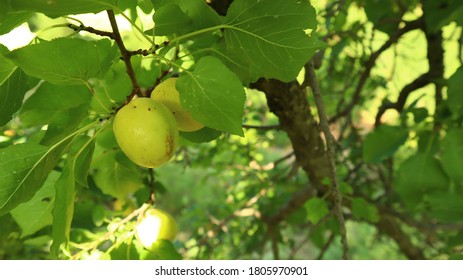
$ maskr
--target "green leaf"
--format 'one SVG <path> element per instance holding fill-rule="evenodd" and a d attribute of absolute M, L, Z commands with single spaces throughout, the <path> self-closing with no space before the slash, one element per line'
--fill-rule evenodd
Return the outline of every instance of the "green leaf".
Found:
<path fill-rule="evenodd" d="M 21 106 L 24 96 L 28 89 L 27 76 L 21 70 L 16 68 L 6 79 L 0 82 L 0 127 L 7 123 L 11 120 L 12 116 Z M 0 54 L 0 65 L 2 63 Z M 1 71 L 0 75 L 2 75 Z"/>
<path fill-rule="evenodd" d="M 400 146 L 404 144 L 408 137 L 408 132 L 405 128 L 394 126 L 382 125 L 377 128 L 371 133 L 366 136 L 363 147 L 363 157 L 365 162 L 374 163 L 380 163 L 384 159 L 393 155 L 397 150 Z"/>
<path fill-rule="evenodd" d="M 8 147 L 0 150 L 0 216 L 6 213 L 21 203 L 30 200 L 34 195 L 42 186 L 51 170 L 55 167 L 60 158 L 62 150 L 66 147 L 64 144 L 50 148 L 40 145 L 32 143 L 20 144 Z"/>
<path fill-rule="evenodd" d="M 21 238 L 31 235 L 46 226 L 51 224 L 52 220 L 52 214 L 51 214 L 54 203 L 55 195 L 54 184 L 58 178 L 59 173 L 55 171 L 52 171 L 45 182 L 42 188 L 38 190 L 31 200 L 21 204 L 11 211 L 12 216 L 21 228 L 22 229 Z"/>
<path fill-rule="evenodd" d="M 105 150 L 109 150 L 114 148 L 118 148 L 118 146 L 113 130 L 111 126 L 106 126 L 100 131 L 98 136 L 96 140 L 97 145 L 105 149 Z"/>
<path fill-rule="evenodd" d="M 422 130 L 424 131 L 420 131 L 417 135 L 419 137 L 418 146 L 418 152 L 421 153 L 433 153 L 435 154 L 439 149 L 439 143 L 440 145 L 439 135 L 434 132 L 436 131 L 430 130 Z"/>
<path fill-rule="evenodd" d="M 316 224 L 324 217 L 329 213 L 329 209 L 327 204 L 326 201 L 320 198 L 314 197 L 309 200 L 305 205 L 305 207 L 307 211 L 307 217 L 310 221 L 312 224 Z"/>
<path fill-rule="evenodd" d="M 59 38 L 51 41 L 45 41 L 38 44 L 30 45 L 15 50 L 6 55 L 11 61 L 19 67 L 27 74 L 53 83 L 66 85 L 81 84 L 89 79 L 102 76 L 108 69 L 112 63 L 116 53 L 116 49 L 111 46 L 111 42 L 105 39 L 97 41 L 87 41 L 82 39 L 72 38 Z"/>
<path fill-rule="evenodd" d="M 171 241 L 165 240 L 159 240 L 153 244 L 151 248 L 147 250 L 143 250 L 140 254 L 140 260 L 181 260 L 182 256 L 177 252 Z"/>
<path fill-rule="evenodd" d="M 339 182 L 339 189 L 341 193 L 341 194 L 346 195 L 352 195 L 354 191 L 353 192 L 353 187 L 347 183 L 342 181 L 343 182 Z"/>
<path fill-rule="evenodd" d="M 98 112 L 104 113 L 108 113 L 112 108 L 116 104 L 122 104 L 130 93 L 132 85 L 130 79 L 127 75 L 125 65 L 122 61 L 118 61 L 113 65 L 109 71 L 105 73 L 103 79 L 99 80 L 93 82 L 93 88 L 95 93 L 95 97 L 92 101 L 92 109 Z"/>
<path fill-rule="evenodd" d="M 129 242 L 131 243 L 123 243 L 110 252 L 111 258 L 111 260 L 139 260 L 139 254 L 136 247 L 133 242 Z"/>
<path fill-rule="evenodd" d="M 53 233 L 52 231 L 53 242 L 51 248 L 51 253 L 55 258 L 58 254 L 61 244 L 67 245 L 69 238 L 71 224 L 74 212 L 74 206 L 76 187 L 77 182 L 86 182 L 86 174 L 87 174 L 94 148 L 94 140 L 86 136 L 82 136 L 77 138 L 72 142 L 72 146 L 66 160 L 62 173 L 54 187 L 56 194 L 55 202 L 53 210 Z M 85 176 L 85 178 L 78 178 L 81 176 Z"/>
<path fill-rule="evenodd" d="M 23 126 L 26 127 L 48 124 L 54 119 L 64 112 L 68 111 L 70 109 L 78 107 L 84 104 L 89 104 L 92 96 L 88 88 L 82 85 L 61 86 L 43 82 L 29 98 L 25 100 L 19 112 L 18 116 Z"/>
<path fill-rule="evenodd" d="M 437 31 L 454 20 L 456 19 L 460 19 L 460 14 L 458 14 L 462 12 L 463 3 L 458 0 L 449 0 L 445 1 L 423 1 L 423 5 L 424 17 L 426 24 L 429 28 L 429 31 L 433 33 Z"/>
<path fill-rule="evenodd" d="M 47 0 L 15 0 L 11 1 L 12 7 L 16 10 L 24 10 L 43 13 L 51 17 L 55 17 L 73 14 L 90 13 L 97 13 L 109 9 L 113 9 L 113 0 L 81 0 L 77 1 L 61 0 L 55 0 L 51 1 Z"/>
<path fill-rule="evenodd" d="M 455 182 L 463 182 L 463 129 L 459 128 L 457 129 L 449 129 L 445 138 L 443 142 L 443 151 L 441 156 L 442 162 L 444 169 L 451 179 L 452 178 Z"/>
<path fill-rule="evenodd" d="M 74 155 L 74 159 L 75 163 L 74 164 L 75 182 L 82 187 L 88 187 L 88 174 L 93 156 L 95 148 L 95 141 L 86 137 L 85 136 L 86 141 L 81 149 Z"/>
<path fill-rule="evenodd" d="M 188 140 L 189 141 L 196 143 L 200 143 L 209 142 L 218 138 L 222 133 L 223 132 L 207 127 L 205 127 L 197 131 L 191 132 L 180 132 L 180 136 Z"/>
<path fill-rule="evenodd" d="M 374 24 L 377 29 L 387 33 L 393 32 L 397 29 L 398 23 L 389 19 L 396 18 L 400 17 L 400 8 L 395 1 L 391 0 L 366 0 L 365 3 L 365 11 L 367 14 L 369 20 Z"/>
<path fill-rule="evenodd" d="M 0 35 L 6 34 L 26 21 L 30 18 L 32 14 L 31 12 L 27 12 L 7 11 L 6 13 L 2 14 L 0 14 Z M 6 7 L 1 7 L 4 8 Z"/>
<path fill-rule="evenodd" d="M 0 44 L 0 84 L 3 84 L 5 80 L 9 78 L 16 68 L 16 66 L 10 61 L 6 58 L 3 56 L 8 53 L 9 53 L 9 49 L 4 46 Z"/>
<path fill-rule="evenodd" d="M 179 92 L 181 105 L 192 114 L 193 118 L 209 127 L 219 130 L 229 132 L 238 135 L 243 136 L 243 132 L 241 127 L 245 101 L 246 97 L 244 89 L 236 75 L 232 72 L 219 60 L 213 57 L 204 57 L 198 61 L 193 71 L 181 76 L 176 83 L 176 87 Z"/>
<path fill-rule="evenodd" d="M 425 201 L 428 203 L 430 208 L 429 213 L 430 217 L 437 220 L 441 222 L 459 222 L 463 221 L 463 198 L 455 194 L 447 192 L 443 193 L 436 193 L 425 197 Z"/>
<path fill-rule="evenodd" d="M 452 112 L 457 115 L 461 115 L 463 111 L 463 67 L 461 67 L 448 79 L 448 95 L 447 104 Z"/>
<path fill-rule="evenodd" d="M 46 132 L 43 138 L 40 143 L 43 145 L 49 146 L 53 145 L 62 139 L 66 137 L 77 129 L 80 124 L 88 117 L 88 111 L 87 105 L 81 105 L 81 106 L 69 109 L 70 110 L 63 111 L 56 114 L 49 124 Z"/>
<path fill-rule="evenodd" d="M 181 8 L 182 14 L 175 14 L 178 16 L 185 14 L 191 22 L 192 29 L 198 30 L 212 26 L 219 25 L 221 22 L 220 18 L 217 13 L 202 0 L 151 0 L 155 9 L 155 14 L 167 5 L 173 4 Z M 161 17 L 165 20 L 168 15 L 166 14 Z M 180 23 L 183 24 L 183 19 L 175 19 L 180 21 Z M 171 18 L 168 22 L 174 22 Z M 180 30 L 186 26 L 181 26 Z M 157 20 L 155 23 L 159 23 Z"/>
<path fill-rule="evenodd" d="M 225 50 L 218 49 L 218 53 L 225 53 L 225 60 L 223 54 L 218 56 L 240 75 L 241 80 L 246 83 L 256 81 L 259 77 L 274 78 L 288 82 L 296 77 L 305 63 L 309 60 L 316 50 L 321 48 L 323 44 L 315 38 L 307 35 L 304 30 L 310 29 L 315 30 L 317 25 L 315 10 L 308 1 L 288 0 L 235 0 L 230 6 L 224 22 L 225 27 L 223 33 L 226 43 Z"/>
<path fill-rule="evenodd" d="M 365 199 L 361 198 L 353 198 L 351 202 L 351 207 L 353 216 L 359 219 L 361 219 L 374 223 L 378 221 L 379 217 L 377 208 L 372 204 L 366 201 Z"/>
<path fill-rule="evenodd" d="M 71 167 L 68 161 L 63 170 L 59 179 L 55 185 L 56 196 L 54 208 L 52 213 L 53 215 L 53 230 L 52 234 L 53 242 L 50 249 L 51 253 L 54 258 L 58 255 L 61 244 L 65 244 L 66 245 L 69 239 L 70 228 L 74 211 L 75 189 L 74 175 Z"/>
<path fill-rule="evenodd" d="M 187 14 L 182 11 L 178 5 L 170 3 L 157 9 L 153 16 L 153 19 L 155 23 L 154 35 L 159 36 L 170 35 L 175 34 L 180 35 L 192 30 L 192 21 Z M 146 31 L 147 34 L 151 34 L 150 31 Z"/>
<path fill-rule="evenodd" d="M 442 168 L 440 163 L 430 154 L 418 153 L 409 158 L 399 166 L 395 179 L 394 187 L 396 192 L 399 194 L 403 201 L 408 207 L 412 208 L 419 204 L 425 194 L 431 194 L 435 192 L 448 190 L 449 184 L 449 180 Z"/>
<path fill-rule="evenodd" d="M 132 194 L 143 186 L 141 169 L 132 162 L 119 150 L 108 150 L 98 157 L 98 160 L 93 163 L 92 167 L 96 169 L 93 175 L 93 177 L 98 188 L 104 193 L 120 199 L 126 199 L 127 195 Z"/>

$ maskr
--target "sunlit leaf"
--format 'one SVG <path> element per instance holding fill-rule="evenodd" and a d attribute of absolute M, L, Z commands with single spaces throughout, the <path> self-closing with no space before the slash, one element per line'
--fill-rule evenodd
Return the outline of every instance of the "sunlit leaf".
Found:
<path fill-rule="evenodd" d="M 33 234 L 44 227 L 51 224 L 52 220 L 52 216 L 51 213 L 53 208 L 55 196 L 54 185 L 59 175 L 57 171 L 52 171 L 45 182 L 42 188 L 38 190 L 31 200 L 21 204 L 11 211 L 12 216 L 22 229 L 21 236 L 23 238 L 32 234 Z"/>
<path fill-rule="evenodd" d="M 108 69 L 116 55 L 115 48 L 112 47 L 110 41 L 105 39 L 97 41 L 90 41 L 74 38 L 60 38 L 50 41 L 45 41 L 38 44 L 30 45 L 17 49 L 7 54 L 6 57 L 23 70 L 27 74 L 50 82 L 56 84 L 63 84 L 68 85 L 77 84 L 81 84 L 89 79 L 102 76 Z"/>
<path fill-rule="evenodd" d="M 126 199 L 127 195 L 132 194 L 143 186 L 141 175 L 141 169 L 132 162 L 119 150 L 110 150 L 103 152 L 91 166 L 96 169 L 94 172 L 93 177 L 98 188 L 104 193 L 123 200 Z"/>
<path fill-rule="evenodd" d="M 48 124 L 51 121 L 59 114 L 73 108 L 89 103 L 91 99 L 91 94 L 87 87 L 80 85 L 63 86 L 55 85 L 45 82 L 40 85 L 33 94 L 25 101 L 20 110 L 18 116 L 22 123 L 25 127 Z"/>
<path fill-rule="evenodd" d="M 6 213 L 21 203 L 30 200 L 42 186 L 51 170 L 54 168 L 60 158 L 61 153 L 65 145 L 61 145 L 57 147 L 51 148 L 32 143 L 20 144 L 8 147 L 0 150 L 0 216 Z"/>
<path fill-rule="evenodd" d="M 9 11 L 4 14 L 0 14 L 0 35 L 6 34 L 26 21 L 31 17 L 32 13 L 27 11 Z M 2 9 L 5 8 L 2 5 Z"/>
<path fill-rule="evenodd" d="M 53 211 L 53 231 L 52 235 L 53 239 L 53 243 L 51 247 L 51 252 L 56 258 L 61 244 L 67 244 L 69 237 L 71 224 L 74 212 L 74 205 L 76 190 L 76 186 L 77 182 L 85 182 L 86 186 L 86 174 L 87 174 L 94 148 L 94 141 L 88 137 L 82 136 L 73 140 L 72 147 L 68 155 L 62 172 L 54 187 L 55 188 L 56 196 Z M 85 175 L 85 179 L 80 177 Z"/>
<path fill-rule="evenodd" d="M 155 9 L 155 13 L 159 10 L 168 5 L 175 5 L 179 7 L 183 14 L 172 14 L 172 16 L 177 17 L 185 14 L 191 22 L 191 27 L 197 30 L 221 24 L 220 23 L 220 19 L 216 12 L 207 5 L 205 1 L 201 0 L 151 0 Z M 178 21 L 182 24 L 178 30 L 180 30 L 185 27 L 184 24 L 184 19 L 177 19 L 168 20 L 172 23 Z M 167 18 L 167 14 L 161 18 Z M 169 27 L 174 27 L 171 23 Z M 158 23 L 163 23 L 161 22 L 155 22 Z M 183 29 L 186 31 L 187 29 Z"/>
<path fill-rule="evenodd" d="M 93 82 L 93 87 L 95 94 L 95 98 L 92 99 L 92 109 L 98 112 L 107 113 L 113 109 L 111 108 L 117 104 L 121 104 L 126 98 L 130 94 L 131 88 L 131 83 L 129 78 L 126 72 L 125 64 L 121 61 L 114 64 L 109 71 L 107 71 L 101 80 L 97 80 Z"/>
<path fill-rule="evenodd" d="M 225 57 L 217 56 L 225 61 L 240 77 L 243 82 L 252 82 L 261 77 L 278 79 L 284 81 L 293 80 L 298 74 L 302 67 L 316 51 L 324 45 L 314 37 L 308 36 L 304 31 L 308 29 L 316 29 L 317 24 L 315 10 L 308 1 L 290 0 L 235 0 L 230 6 L 225 19 L 223 32 L 226 43 L 225 50 L 217 49 L 221 53 L 225 52 Z"/>
<path fill-rule="evenodd" d="M 181 76 L 176 83 L 176 87 L 180 95 L 180 100 L 183 107 L 192 114 L 193 118 L 209 127 L 239 135 L 243 135 L 241 126 L 246 96 L 243 88 L 237 76 L 232 72 L 219 60 L 213 57 L 205 57 L 198 61 L 193 71 Z"/>
<path fill-rule="evenodd" d="M 47 131 L 46 132 L 40 143 L 44 145 L 49 146 L 53 145 L 62 139 L 66 137 L 77 129 L 82 122 L 88 117 L 87 105 L 83 105 L 63 111 L 62 111 L 55 115 L 48 125 Z"/>
<path fill-rule="evenodd" d="M 154 33 L 156 36 L 160 36 L 176 34 L 180 35 L 192 30 L 192 19 L 189 18 L 188 15 L 183 12 L 178 5 L 170 3 L 171 4 L 164 5 L 157 9 L 153 16 L 153 18 L 155 25 Z M 150 34 L 150 30 L 145 33 Z"/>
<path fill-rule="evenodd" d="M 81 0 L 77 1 L 59 0 L 55 0 L 51 1 L 47 0 L 13 0 L 12 3 L 12 7 L 17 10 L 24 10 L 43 13 L 49 16 L 54 17 L 71 14 L 92 13 L 96 13 L 113 7 L 113 0 Z"/>
<path fill-rule="evenodd" d="M 16 68 L 4 81 L 0 81 L 0 126 L 3 126 L 11 120 L 12 116 L 20 107 L 23 99 L 28 89 L 27 77 L 22 70 Z M 0 64 L 2 62 L 0 58 Z"/>

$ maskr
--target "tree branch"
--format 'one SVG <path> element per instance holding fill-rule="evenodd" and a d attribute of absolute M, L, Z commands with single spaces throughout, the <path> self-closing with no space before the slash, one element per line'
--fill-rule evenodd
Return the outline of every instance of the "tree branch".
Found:
<path fill-rule="evenodd" d="M 390 37 L 378 50 L 371 54 L 369 58 L 365 63 L 365 67 L 363 72 L 361 74 L 358 83 L 356 87 L 351 101 L 344 109 L 339 112 L 328 121 L 331 123 L 336 122 L 340 118 L 348 114 L 359 101 L 360 101 L 361 93 L 372 70 L 376 63 L 376 61 L 382 53 L 395 43 L 405 34 L 410 31 L 418 29 L 422 26 L 422 22 L 421 17 L 420 19 L 413 21 L 407 23 L 404 28 L 400 29 L 397 33 Z"/>
<path fill-rule="evenodd" d="M 297 202 L 294 206 L 293 210 L 297 209 L 298 204 L 305 201 L 299 201 L 300 198 L 307 198 L 316 194 L 316 192 L 325 193 L 330 189 L 324 183 L 324 179 L 329 176 L 329 165 L 325 155 L 324 142 L 320 135 L 320 131 L 318 125 L 311 112 L 307 99 L 305 90 L 301 89 L 297 81 L 293 81 L 288 83 L 273 79 L 260 79 L 250 86 L 265 93 L 270 110 L 278 117 L 281 129 L 286 132 L 291 142 L 298 165 L 307 173 L 312 185 L 309 192 L 306 190 L 301 193 L 302 197 L 294 198 Z M 274 217 L 274 221 L 278 222 L 284 219 L 284 215 L 279 215 Z M 293 212 L 289 209 L 282 212 L 287 213 Z"/>
<path fill-rule="evenodd" d="M 417 260 L 421 260 L 425 259 L 425 257 L 421 249 L 420 249 L 413 244 L 410 239 L 405 232 L 401 229 L 400 225 L 397 221 L 397 219 L 383 212 L 380 212 L 380 218 L 377 224 L 376 224 L 379 230 L 384 233 L 391 237 L 398 245 L 401 251 L 410 259 Z"/>
<path fill-rule="evenodd" d="M 131 99 L 137 95 L 142 95 L 141 90 L 139 85 L 136 79 L 135 73 L 130 60 L 131 56 L 129 51 L 125 47 L 119 31 L 118 27 L 113 10 L 107 10 L 108 17 L 113 31 L 114 38 L 119 48 L 126 67 L 127 74 L 129 75 L 132 85 L 132 91 L 130 95 L 126 98 L 125 104 L 127 104 Z"/>
<path fill-rule="evenodd" d="M 375 118 L 375 126 L 379 126 L 381 120 L 382 115 L 389 109 L 394 109 L 400 113 L 403 109 L 405 105 L 407 99 L 410 93 L 429 84 L 431 81 L 431 76 L 430 72 L 423 74 L 416 79 L 412 82 L 404 87 L 400 92 L 397 101 L 394 103 L 383 103 L 379 109 L 377 114 Z"/>
<path fill-rule="evenodd" d="M 320 124 L 326 139 L 327 154 L 329 165 L 329 169 L 332 188 L 332 192 L 335 209 L 335 213 L 339 222 L 342 245 L 343 245 L 343 259 L 349 259 L 349 249 L 345 224 L 345 221 L 342 210 L 342 196 L 340 192 L 338 184 L 335 160 L 335 153 L 334 148 L 335 144 L 335 140 L 330 131 L 327 117 L 324 105 L 313 64 L 310 62 L 305 66 L 306 74 L 306 80 L 312 89 L 320 120 Z"/>
<path fill-rule="evenodd" d="M 106 37 L 108 37 L 112 39 L 115 39 L 114 34 L 115 33 L 99 30 L 92 28 L 94 27 L 89 27 L 82 25 L 78 26 L 73 24 L 68 24 L 68 27 L 72 29 L 77 32 L 84 31 L 101 36 Z"/>
<path fill-rule="evenodd" d="M 427 73 L 423 74 L 406 86 L 400 91 L 398 99 L 395 103 L 384 103 L 379 109 L 375 119 L 375 126 L 379 126 L 381 116 L 389 109 L 394 109 L 400 113 L 403 109 L 410 93 L 431 83 L 434 83 L 436 90 L 435 100 L 436 114 L 440 111 L 443 98 L 443 92 L 442 94 L 443 85 L 441 81 L 444 79 L 444 66 L 443 62 L 444 56 L 444 51 L 442 45 L 442 31 L 438 31 L 437 33 L 429 34 L 425 26 L 421 26 L 425 33 L 427 41 L 427 56 L 429 64 L 429 70 Z"/>
<path fill-rule="evenodd" d="M 269 130 L 278 130 L 280 129 L 280 125 L 275 125 L 263 126 L 251 125 L 243 124 L 242 127 L 246 129 L 253 129 L 266 131 Z"/>
<path fill-rule="evenodd" d="M 321 249 L 320 253 L 319 254 L 316 259 L 318 260 L 322 260 L 324 255 L 334 240 L 335 234 L 334 234 L 331 232 L 328 239 L 324 245 Z"/>

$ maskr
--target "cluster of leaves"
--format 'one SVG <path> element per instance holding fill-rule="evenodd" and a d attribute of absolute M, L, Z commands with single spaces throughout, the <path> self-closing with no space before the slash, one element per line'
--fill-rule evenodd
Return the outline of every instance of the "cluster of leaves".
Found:
<path fill-rule="evenodd" d="M 332 47 L 327 50 L 326 56 L 329 62 L 326 68 L 320 71 L 323 90 L 331 95 L 333 102 L 329 104 L 333 122 L 338 123 L 340 133 L 339 140 L 346 156 L 339 160 L 345 167 L 340 168 L 340 174 L 351 188 L 348 198 L 352 195 L 352 212 L 357 206 L 362 208 L 362 215 L 354 214 L 358 218 L 379 225 L 387 214 L 397 219 L 397 224 L 409 226 L 406 236 L 410 243 L 415 242 L 423 253 L 417 257 L 461 258 L 463 201 L 463 172 L 461 168 L 461 145 L 463 138 L 461 100 L 462 81 L 461 35 L 463 23 L 463 4 L 458 1 L 408 1 L 349 1 L 325 21 L 326 38 Z M 414 246 L 402 246 L 402 250 L 408 257 L 412 255 L 404 252 Z M 353 21 L 348 19 L 356 12 L 358 17 Z M 342 68 L 338 62 L 339 58 L 345 61 Z M 436 238 L 435 242 L 427 243 L 430 237 Z"/>

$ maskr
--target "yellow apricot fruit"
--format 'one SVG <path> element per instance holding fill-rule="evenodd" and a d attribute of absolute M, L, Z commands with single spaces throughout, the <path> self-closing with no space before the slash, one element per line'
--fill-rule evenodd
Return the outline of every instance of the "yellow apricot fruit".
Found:
<path fill-rule="evenodd" d="M 116 113 L 113 124 L 113 129 L 116 140 L 119 146 L 126 156 L 135 163 L 143 167 L 151 168 L 158 167 L 171 159 L 175 152 L 179 137 L 177 125 L 173 115 L 167 107 L 161 103 L 149 98 L 135 98 Z"/>
<path fill-rule="evenodd" d="M 176 223 L 172 216 L 166 212 L 162 210 L 155 208 L 151 208 L 146 211 L 141 218 L 140 221 L 136 227 L 136 236 L 139 241 L 144 247 L 149 248 L 156 242 L 160 240 L 166 240 L 173 241 L 176 237 L 178 232 L 178 228 Z"/>
<path fill-rule="evenodd" d="M 204 125 L 200 123 L 193 118 L 190 113 L 181 106 L 179 97 L 179 93 L 176 89 L 175 84 L 178 78 L 169 78 L 154 88 L 151 94 L 151 98 L 162 103 L 168 107 L 173 114 L 177 122 L 179 130 L 185 132 L 191 132 L 196 131 L 204 127 Z"/>

